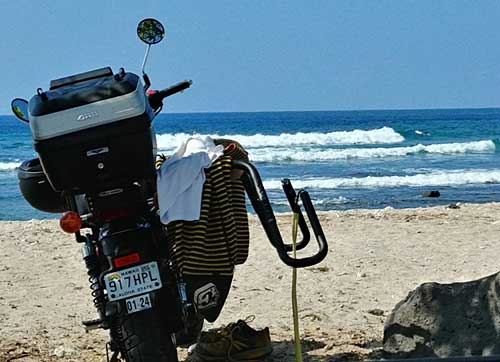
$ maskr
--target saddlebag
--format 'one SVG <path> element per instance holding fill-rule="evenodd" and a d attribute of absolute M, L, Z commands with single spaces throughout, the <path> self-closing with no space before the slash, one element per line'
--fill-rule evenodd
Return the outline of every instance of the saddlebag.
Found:
<path fill-rule="evenodd" d="M 116 187 L 154 176 L 154 154 L 156 150 L 154 135 L 151 124 L 153 114 L 139 77 L 132 73 L 127 73 L 122 69 L 115 75 L 108 67 L 51 81 L 49 91 L 39 89 L 29 102 L 29 118 L 35 149 L 38 153 L 44 170 L 51 185 L 57 191 L 65 190 L 87 192 L 111 190 Z"/>
<path fill-rule="evenodd" d="M 23 162 L 18 169 L 19 186 L 22 194 L 26 201 L 34 208 L 43 211 L 53 213 L 59 213 L 64 211 L 64 204 L 61 193 L 54 191 L 49 183 L 38 158 Z"/>

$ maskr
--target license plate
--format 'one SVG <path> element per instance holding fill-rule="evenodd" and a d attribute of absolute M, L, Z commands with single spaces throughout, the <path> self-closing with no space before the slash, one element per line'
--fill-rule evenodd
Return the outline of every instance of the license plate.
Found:
<path fill-rule="evenodd" d="M 128 314 L 130 314 L 147 309 L 153 308 L 152 307 L 151 302 L 149 294 L 144 294 L 146 295 L 142 295 L 127 299 L 125 300 Z"/>
<path fill-rule="evenodd" d="M 149 292 L 161 288 L 162 286 L 158 267 L 156 262 L 151 262 L 130 268 L 109 273 L 104 276 L 104 280 L 109 299 L 110 301 L 122 299 Z"/>

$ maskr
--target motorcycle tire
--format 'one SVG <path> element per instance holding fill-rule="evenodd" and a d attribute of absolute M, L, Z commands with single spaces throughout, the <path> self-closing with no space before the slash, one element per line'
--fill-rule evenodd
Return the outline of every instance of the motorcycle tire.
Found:
<path fill-rule="evenodd" d="M 152 309 L 118 317 L 118 324 L 116 325 L 115 336 L 119 341 L 121 356 L 126 362 L 178 362 L 176 347 L 173 342 L 171 334 L 167 329 L 158 310 Z"/>
<path fill-rule="evenodd" d="M 202 315 L 192 313 L 188 315 L 186 328 L 176 333 L 175 332 L 175 337 L 176 345 L 182 347 L 186 348 L 193 344 L 197 342 L 198 338 L 200 335 L 203 328 L 204 323 L 204 319 Z"/>

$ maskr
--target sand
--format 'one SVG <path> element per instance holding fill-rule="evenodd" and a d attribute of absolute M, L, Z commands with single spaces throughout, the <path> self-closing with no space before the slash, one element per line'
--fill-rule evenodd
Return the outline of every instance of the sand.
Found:
<path fill-rule="evenodd" d="M 500 202 L 482 205 L 466 204 L 457 209 L 443 207 L 397 210 L 362 210 L 319 213 L 330 247 L 329 256 L 319 265 L 298 271 L 299 314 L 306 361 L 357 359 L 377 356 L 382 345 L 383 325 L 387 315 L 398 301 L 419 284 L 426 281 L 449 282 L 472 280 L 497 272 L 499 268 Z M 84 332 L 80 320 L 95 318 L 79 246 L 72 236 L 60 231 L 56 221 L 31 220 L 26 222 L 6 221 L 0 223 L 0 361 L 105 361 L 106 331 Z M 214 325 L 218 326 L 251 315 L 255 315 L 254 328 L 270 327 L 274 350 L 271 361 L 293 361 L 291 301 L 290 297 L 291 269 L 282 264 L 266 238 L 258 221 L 253 215 L 250 219 L 251 229 L 251 248 L 248 261 L 237 268 L 232 289 L 221 315 Z M 279 221 L 288 238 L 291 228 L 291 215 L 279 215 Z M 179 349 L 179 360 L 185 359 L 186 350 Z"/>

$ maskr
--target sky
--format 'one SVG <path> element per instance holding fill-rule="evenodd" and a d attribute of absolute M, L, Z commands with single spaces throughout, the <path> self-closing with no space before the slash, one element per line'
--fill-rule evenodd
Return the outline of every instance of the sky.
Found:
<path fill-rule="evenodd" d="M 182 94 L 169 98 L 165 111 L 178 112 L 274 111 L 445 108 L 500 107 L 500 1 L 476 0 L 467 1 L 409 0 L 312 0 L 308 1 L 248 0 L 89 0 L 83 1 L 61 0 L 0 0 L 0 70 L 3 85 L 0 89 L 0 114 L 10 114 L 10 100 L 15 97 L 31 98 L 38 86 L 46 90 L 51 79 L 107 66 L 139 73 L 146 46 L 136 38 L 136 25 L 144 17 L 155 17 L 164 24 L 167 34 L 165 40 L 152 48 L 146 70 L 155 88 L 164 88 L 183 79 L 193 79 L 193 87 Z"/>

